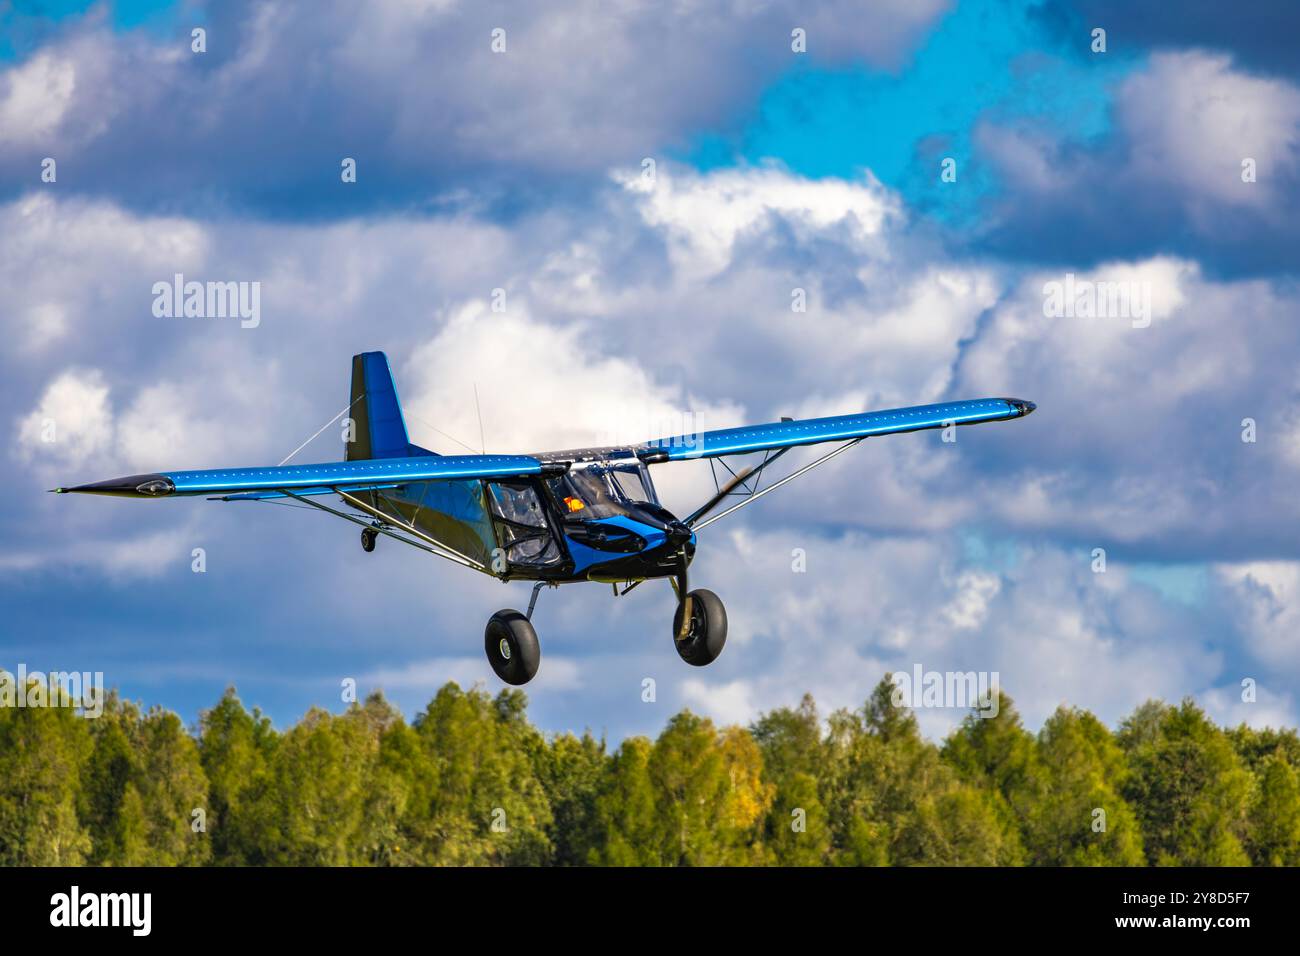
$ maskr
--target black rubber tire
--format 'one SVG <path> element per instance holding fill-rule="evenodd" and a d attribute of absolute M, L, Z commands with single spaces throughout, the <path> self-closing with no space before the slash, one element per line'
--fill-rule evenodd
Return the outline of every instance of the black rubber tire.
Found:
<path fill-rule="evenodd" d="M 540 648 L 536 631 L 524 614 L 511 608 L 497 611 L 489 620 L 485 630 L 485 649 L 490 665 L 498 677 L 506 683 L 517 686 L 529 682 L 537 672 L 540 661 Z M 503 653 L 503 641 L 507 653 Z"/>
<path fill-rule="evenodd" d="M 690 592 L 692 607 L 691 631 L 687 638 L 681 640 L 677 639 L 682 623 L 682 603 L 678 605 L 674 616 L 673 629 L 674 645 L 680 657 L 692 666 L 704 666 L 715 660 L 721 653 L 725 645 L 728 625 L 725 607 L 715 593 L 706 589 L 699 589 Z"/>
<path fill-rule="evenodd" d="M 364 528 L 361 533 L 361 538 L 363 550 L 368 553 L 375 551 L 378 533 L 370 528 Z"/>

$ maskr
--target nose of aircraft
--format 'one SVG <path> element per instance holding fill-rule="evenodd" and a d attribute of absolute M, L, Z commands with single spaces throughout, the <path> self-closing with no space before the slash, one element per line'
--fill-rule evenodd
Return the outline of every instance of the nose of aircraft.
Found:
<path fill-rule="evenodd" d="M 665 538 L 668 544 L 674 547 L 678 547 L 688 542 L 692 536 L 692 530 L 684 523 L 679 520 L 675 520 L 667 525 L 665 532 Z"/>

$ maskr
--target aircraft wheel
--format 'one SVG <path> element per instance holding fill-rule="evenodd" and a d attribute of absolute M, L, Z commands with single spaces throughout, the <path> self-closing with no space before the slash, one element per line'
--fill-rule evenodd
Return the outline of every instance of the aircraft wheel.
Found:
<path fill-rule="evenodd" d="M 378 534 L 374 529 L 366 528 L 361 531 L 361 539 L 363 550 L 368 553 L 375 550 Z"/>
<path fill-rule="evenodd" d="M 527 617 L 517 610 L 506 609 L 497 612 L 489 619 L 485 632 L 485 650 L 493 670 L 502 681 L 514 685 L 522 685 L 531 680 L 538 670 L 540 659 L 540 648 L 536 632 Z"/>
<path fill-rule="evenodd" d="M 691 621 L 685 637 L 681 637 L 683 607 L 680 602 L 674 617 L 673 631 L 675 647 L 680 657 L 692 666 L 703 666 L 709 664 L 721 654 L 726 640 L 728 623 L 724 605 L 715 593 L 705 588 L 689 592 L 691 607 Z"/>

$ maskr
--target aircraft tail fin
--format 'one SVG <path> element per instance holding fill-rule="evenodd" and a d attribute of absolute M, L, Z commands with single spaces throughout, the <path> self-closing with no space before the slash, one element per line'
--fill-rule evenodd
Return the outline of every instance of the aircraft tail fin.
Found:
<path fill-rule="evenodd" d="M 345 460 L 397 458 L 409 456 L 412 452 L 400 403 L 385 352 L 368 352 L 355 355 L 352 360 L 351 401 L 350 416 L 355 424 L 354 440 L 346 444 Z"/>

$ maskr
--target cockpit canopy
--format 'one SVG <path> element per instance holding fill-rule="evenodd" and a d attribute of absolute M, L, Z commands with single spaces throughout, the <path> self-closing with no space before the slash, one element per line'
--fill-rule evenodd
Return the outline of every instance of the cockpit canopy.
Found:
<path fill-rule="evenodd" d="M 659 505 L 646 466 L 636 459 L 624 460 L 592 460 L 576 462 L 564 473 L 550 477 L 506 479 L 487 482 L 488 502 L 496 529 L 496 535 L 510 565 L 536 567 L 559 563 L 563 557 L 560 539 L 565 534 L 577 536 L 587 523 L 635 512 L 638 520 L 656 525 L 673 519 Z M 552 513 L 557 512 L 563 529 L 547 516 Z M 551 497 L 549 504 L 543 500 L 544 494 Z M 630 534 L 629 540 L 641 540 Z"/>
<path fill-rule="evenodd" d="M 623 513 L 627 504 L 659 504 L 645 466 L 637 460 L 623 461 L 594 461 L 574 463 L 566 473 L 547 480 L 547 485 L 560 509 L 566 516 L 581 520 L 611 517 Z"/>

